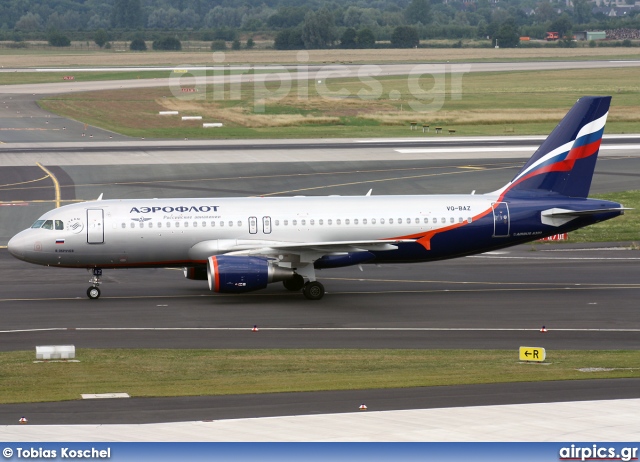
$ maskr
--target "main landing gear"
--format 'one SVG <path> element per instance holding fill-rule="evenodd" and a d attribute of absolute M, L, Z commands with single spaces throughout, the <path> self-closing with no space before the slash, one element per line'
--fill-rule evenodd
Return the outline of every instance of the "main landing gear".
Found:
<path fill-rule="evenodd" d="M 298 268 L 297 271 L 304 274 L 310 280 L 306 283 L 303 275 L 296 273 L 293 278 L 282 281 L 285 288 L 290 291 L 298 291 L 302 290 L 304 297 L 309 300 L 319 300 L 323 298 L 325 291 L 323 284 L 315 280 L 315 272 L 312 265 L 306 267 Z"/>
<path fill-rule="evenodd" d="M 87 289 L 87 294 L 88 298 L 93 300 L 99 298 L 101 293 L 99 287 L 97 287 L 101 284 L 102 268 L 93 268 L 92 273 L 93 271 L 93 277 L 88 281 L 93 285 Z"/>
<path fill-rule="evenodd" d="M 308 281 L 304 286 L 303 290 L 303 294 L 307 300 L 320 300 L 324 295 L 325 291 L 324 287 L 320 282 L 316 281 Z"/>

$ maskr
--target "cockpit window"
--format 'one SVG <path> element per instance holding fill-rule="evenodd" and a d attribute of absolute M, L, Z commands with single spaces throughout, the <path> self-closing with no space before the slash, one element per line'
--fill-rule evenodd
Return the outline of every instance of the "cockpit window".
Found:
<path fill-rule="evenodd" d="M 46 220 L 42 226 L 41 228 L 44 229 L 52 230 L 53 228 L 53 221 L 51 220 Z"/>
<path fill-rule="evenodd" d="M 62 230 L 64 229 L 64 225 L 62 220 L 55 220 L 55 230 Z"/>
<path fill-rule="evenodd" d="M 38 220 L 30 227 L 33 228 L 40 228 L 43 224 L 46 221 L 44 220 Z"/>

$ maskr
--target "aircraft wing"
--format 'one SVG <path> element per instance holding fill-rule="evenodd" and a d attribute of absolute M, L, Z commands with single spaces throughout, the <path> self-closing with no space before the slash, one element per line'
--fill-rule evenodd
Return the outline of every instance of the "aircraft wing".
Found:
<path fill-rule="evenodd" d="M 272 256 L 286 254 L 304 255 L 313 260 L 321 257 L 325 255 L 340 254 L 363 251 L 387 251 L 397 249 L 397 244 L 407 242 L 415 242 L 415 239 L 397 239 L 393 240 L 368 240 L 346 241 L 320 242 L 299 243 L 283 242 L 270 242 L 266 245 L 258 246 L 249 243 L 252 241 L 239 242 L 236 249 L 230 248 L 226 255 L 247 255 Z"/>

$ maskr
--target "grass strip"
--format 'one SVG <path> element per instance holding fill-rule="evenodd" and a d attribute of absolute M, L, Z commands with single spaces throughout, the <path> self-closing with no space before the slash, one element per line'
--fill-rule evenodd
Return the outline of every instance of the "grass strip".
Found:
<path fill-rule="evenodd" d="M 314 350 L 299 349 L 285 350 L 218 350 L 114 349 L 107 350 L 77 349 L 76 354 L 79 363 L 59 362 L 34 363 L 34 351 L 0 352 L 0 403 L 43 402 L 80 399 L 81 393 L 101 393 L 124 392 L 135 397 L 192 396 L 332 390 L 347 390 L 402 387 L 442 386 L 446 385 L 610 378 L 627 378 L 640 377 L 640 351 L 547 351 L 547 365 L 519 363 L 517 350 Z M 587 373 L 578 369 L 591 369 Z"/>
<path fill-rule="evenodd" d="M 461 76 L 461 91 L 455 90 L 452 75 L 388 76 L 362 81 L 357 78 L 328 78 L 317 82 L 269 82 L 247 81 L 240 85 L 221 87 L 209 86 L 194 99 L 193 94 L 174 96 L 168 88 L 119 90 L 59 95 L 40 100 L 42 108 L 54 113 L 133 137 L 170 139 L 221 138 L 294 138 L 413 137 L 417 139 L 445 137 L 450 129 L 458 136 L 548 134 L 580 96 L 609 94 L 614 96 L 605 133 L 636 133 L 640 119 L 640 91 L 636 69 L 613 69 L 538 71 L 502 73 L 469 73 Z M 203 121 L 181 121 L 179 117 L 159 117 L 158 112 L 167 110 L 179 111 L 181 115 L 201 115 Z M 224 128 L 202 129 L 203 122 L 222 122 Z M 419 130 L 410 130 L 410 123 L 416 123 Z M 442 134 L 436 134 L 434 127 L 443 127 Z M 429 125 L 431 130 L 423 132 L 422 125 Z"/>

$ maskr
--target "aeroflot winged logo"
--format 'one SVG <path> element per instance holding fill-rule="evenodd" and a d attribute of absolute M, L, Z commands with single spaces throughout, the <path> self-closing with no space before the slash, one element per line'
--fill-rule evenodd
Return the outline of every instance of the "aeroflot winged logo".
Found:
<path fill-rule="evenodd" d="M 195 213 L 216 212 L 218 211 L 219 206 L 208 206 L 178 206 L 177 207 L 169 206 L 159 207 L 161 206 L 147 207 L 132 207 L 129 213 L 153 213 L 160 212 L 167 213 L 178 212 L 182 213 L 189 212 Z"/>

